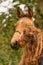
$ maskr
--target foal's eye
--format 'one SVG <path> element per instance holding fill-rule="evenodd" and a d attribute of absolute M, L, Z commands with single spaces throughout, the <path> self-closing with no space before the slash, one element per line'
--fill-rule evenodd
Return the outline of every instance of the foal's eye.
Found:
<path fill-rule="evenodd" d="M 26 30 L 24 30 L 23 32 L 25 35 L 26 31 Z"/>

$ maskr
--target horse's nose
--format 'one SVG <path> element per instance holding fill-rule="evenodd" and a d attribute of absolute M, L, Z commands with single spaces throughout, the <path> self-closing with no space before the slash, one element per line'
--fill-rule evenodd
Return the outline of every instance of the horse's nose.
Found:
<path fill-rule="evenodd" d="M 12 49 L 16 49 L 16 51 L 19 47 L 18 41 L 14 41 L 16 42 L 10 44 Z"/>

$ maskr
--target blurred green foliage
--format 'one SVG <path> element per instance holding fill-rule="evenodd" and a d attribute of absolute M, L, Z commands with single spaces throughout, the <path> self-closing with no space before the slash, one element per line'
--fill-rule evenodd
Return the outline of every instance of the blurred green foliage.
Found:
<path fill-rule="evenodd" d="M 14 25 L 18 20 L 18 19 L 17 15 L 15 11 L 11 9 L 10 11 L 9 9 L 10 14 L 12 14 L 11 18 L 10 15 L 8 19 L 6 19 L 6 21 L 3 25 L 2 23 L 3 19 L 7 16 L 4 14 L 3 13 L 0 17 L 0 65 L 9 65 L 10 61 L 11 63 L 11 65 L 18 65 L 19 59 L 20 61 L 20 57 L 22 53 L 21 47 L 20 49 L 16 51 L 11 49 L 10 45 L 10 41 L 15 31 Z M 38 3 L 39 0 L 19 0 L 21 2 L 19 3 L 23 3 L 27 4 L 28 2 L 33 4 L 33 6 L 37 7 L 36 8 L 36 15 L 34 17 L 36 18 L 35 25 L 40 28 L 41 28 L 42 31 L 43 29 L 43 11 L 42 13 L 38 5 L 35 6 L 34 2 L 35 3 Z M 4 24 L 6 24 L 6 27 L 4 27 Z M 18 0 L 14 0 L 14 1 L 18 1 Z"/>
<path fill-rule="evenodd" d="M 14 22 L 15 24 L 17 20 L 18 19 L 15 12 L 11 10 L 10 9 L 10 13 L 12 14 L 11 18 L 10 16 L 3 25 L 2 22 L 3 18 L 4 19 L 6 15 L 4 14 L 3 13 L 1 17 L 0 15 L 0 65 L 9 65 L 10 61 L 12 61 L 11 65 L 17 65 L 19 61 L 18 59 L 19 59 L 22 52 L 21 49 L 20 49 L 16 51 L 11 49 L 10 45 L 10 41 L 12 37 L 12 35 L 13 35 L 15 30 L 14 26 Z M 4 25 L 5 24 L 6 24 L 6 27 L 4 27 Z M 21 54 L 20 52 L 21 50 Z"/>

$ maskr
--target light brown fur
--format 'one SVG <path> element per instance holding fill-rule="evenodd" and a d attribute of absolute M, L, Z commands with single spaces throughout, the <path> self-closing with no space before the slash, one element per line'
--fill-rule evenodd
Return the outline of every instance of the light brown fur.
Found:
<path fill-rule="evenodd" d="M 40 55 L 42 51 L 42 33 L 41 33 L 41 30 L 35 27 L 35 25 L 34 25 L 34 21 L 33 21 L 33 13 L 30 7 L 28 6 L 28 11 L 27 12 L 28 12 L 28 14 L 24 14 L 23 11 L 19 7 L 17 8 L 17 14 L 19 18 L 19 21 L 16 23 L 15 28 L 16 28 L 16 30 L 11 40 L 11 45 L 14 48 L 14 47 L 18 47 L 16 45 L 20 45 L 20 47 L 22 47 L 23 50 L 23 54 L 22 53 L 21 60 L 20 60 L 19 65 L 38 65 L 38 61 L 40 57 Z M 17 44 L 15 45 L 15 44 Z"/>
<path fill-rule="evenodd" d="M 27 18 L 29 17 L 24 17 L 20 19 L 16 24 L 16 30 L 18 31 L 20 31 L 18 32 L 15 32 L 14 34 L 12 40 L 11 38 L 11 43 L 14 44 L 15 40 L 19 40 L 19 43 L 20 45 L 23 49 L 23 53 L 21 57 L 21 59 L 19 63 L 19 65 L 38 65 L 38 60 L 40 56 L 42 49 L 42 34 L 40 30 L 41 29 L 36 28 L 32 19 Z M 32 39 L 34 42 L 32 46 L 30 41 L 32 40 L 30 39 L 32 38 L 29 38 L 25 35 L 33 35 L 35 37 Z M 25 30 L 26 30 L 26 33 L 24 33 L 22 32 Z M 23 33 L 21 36 L 20 35 L 19 33 L 20 32 L 20 33 Z M 24 40 L 28 41 L 27 42 L 27 43 L 23 41 Z"/>

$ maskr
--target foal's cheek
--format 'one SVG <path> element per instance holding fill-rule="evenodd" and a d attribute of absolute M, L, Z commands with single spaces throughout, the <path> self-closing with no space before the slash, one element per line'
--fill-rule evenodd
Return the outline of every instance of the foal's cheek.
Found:
<path fill-rule="evenodd" d="M 20 46 L 23 47 L 25 47 L 25 42 L 20 42 Z"/>

